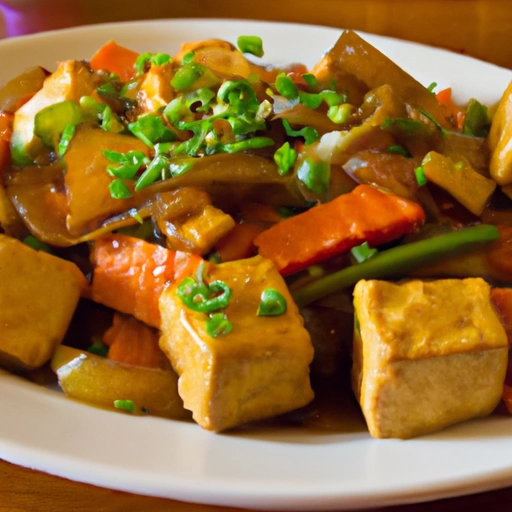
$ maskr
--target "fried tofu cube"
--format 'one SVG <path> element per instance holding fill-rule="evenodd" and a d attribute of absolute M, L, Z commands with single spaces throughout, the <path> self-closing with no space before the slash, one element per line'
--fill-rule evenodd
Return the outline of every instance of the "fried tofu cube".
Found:
<path fill-rule="evenodd" d="M 194 311 L 186 306 L 177 293 L 177 283 L 166 289 L 160 297 L 160 309 L 162 320 L 160 346 L 168 356 L 179 377 L 178 388 L 186 409 L 192 410 L 194 420 L 206 430 L 222 431 L 248 422 L 281 414 L 305 405 L 313 399 L 313 392 L 310 385 L 309 368 L 313 355 L 310 337 L 303 325 L 303 321 L 283 279 L 272 262 L 258 256 L 250 259 L 210 266 L 205 270 L 204 280 L 207 284 L 217 280 L 223 281 L 233 290 L 229 305 L 223 311 L 233 326 L 230 333 L 213 338 L 206 331 L 207 314 Z M 257 316 L 262 291 L 269 288 L 276 289 L 287 301 L 287 311 L 279 316 Z"/>
<path fill-rule="evenodd" d="M 361 281 L 355 286 L 354 299 L 356 318 L 353 354 L 352 387 L 360 404 L 371 435 L 380 438 L 409 438 L 432 432 L 465 420 L 490 414 L 500 401 L 507 366 L 508 352 L 506 333 L 491 303 L 489 286 L 481 277 L 461 280 L 451 279 L 428 282 L 413 280 L 399 284 L 375 280 Z"/>
<path fill-rule="evenodd" d="M 41 251 L 36 251 L 19 241 L 0 234 L 0 366 L 12 369 L 30 369 L 40 367 L 50 359 L 55 348 L 62 340 L 70 322 L 80 297 L 81 291 L 86 285 L 85 278 L 76 265 Z"/>

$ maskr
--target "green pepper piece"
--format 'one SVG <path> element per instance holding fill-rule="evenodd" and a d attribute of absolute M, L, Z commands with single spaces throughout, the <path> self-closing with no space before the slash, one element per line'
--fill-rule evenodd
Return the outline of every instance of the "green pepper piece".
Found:
<path fill-rule="evenodd" d="M 403 275 L 408 271 L 425 263 L 432 262 L 447 256 L 458 250 L 468 250 L 478 244 L 495 240 L 499 238 L 499 231 L 494 225 L 481 225 L 465 228 L 432 238 L 397 247 L 381 252 L 365 262 L 351 266 L 319 279 L 297 290 L 293 294 L 294 299 L 299 307 L 303 307 L 332 293 L 353 285 L 361 279 L 371 279 Z"/>
<path fill-rule="evenodd" d="M 82 110 L 78 104 L 72 100 L 67 100 L 47 106 L 36 114 L 34 122 L 34 134 L 41 138 L 45 145 L 52 148 L 56 147 L 64 130 L 70 125 L 76 126 L 82 122 L 83 117 Z"/>

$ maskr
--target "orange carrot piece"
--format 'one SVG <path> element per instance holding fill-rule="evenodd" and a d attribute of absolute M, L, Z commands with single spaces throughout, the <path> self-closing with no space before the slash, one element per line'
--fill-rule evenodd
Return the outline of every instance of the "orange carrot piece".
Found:
<path fill-rule="evenodd" d="M 416 229 L 425 219 L 424 211 L 419 204 L 391 194 L 386 194 L 368 185 L 360 185 L 351 192 L 340 196 L 328 203 L 317 206 L 303 213 L 284 220 L 258 235 L 254 241 L 261 255 L 273 260 L 282 274 L 289 274 L 303 269 L 366 242 L 373 247 L 392 240 Z"/>
<path fill-rule="evenodd" d="M 461 131 L 463 127 L 465 120 L 466 115 L 464 110 L 459 107 L 453 102 L 452 97 L 452 90 L 449 86 L 448 88 L 444 89 L 436 94 L 437 101 L 444 107 L 447 117 L 452 117 L 456 123 L 456 127 Z"/>
<path fill-rule="evenodd" d="M 90 295 L 93 300 L 124 313 L 130 314 L 145 323 L 158 328 L 160 324 L 160 314 L 158 304 L 159 296 L 166 284 L 174 279 L 174 267 L 175 253 L 164 248 L 133 237 L 117 234 L 113 234 L 99 238 L 95 241 L 91 253 L 91 261 L 94 266 L 93 280 Z"/>
<path fill-rule="evenodd" d="M 170 365 L 169 361 L 159 346 L 159 339 L 160 335 L 158 331 L 144 324 L 133 317 L 117 313 L 113 316 L 113 324 L 105 333 L 103 337 L 103 342 L 110 347 L 107 358 L 114 361 L 137 366 L 152 368 L 168 369 Z"/>
<path fill-rule="evenodd" d="M 244 223 L 242 224 L 236 224 L 233 229 L 216 244 L 215 249 L 216 253 L 220 256 L 220 261 L 223 262 L 232 261 L 245 258 L 251 256 L 254 249 L 254 238 L 258 235 L 265 229 L 257 224 Z"/>
<path fill-rule="evenodd" d="M 512 346 L 512 289 L 506 288 L 491 288 L 491 301 L 498 314 L 499 317 L 507 335 L 509 345 Z"/>
<path fill-rule="evenodd" d="M 129 81 L 134 75 L 134 64 L 139 55 L 138 53 L 117 44 L 115 41 L 111 40 L 101 47 L 90 60 L 90 65 L 93 70 L 97 71 L 102 70 L 106 70 L 119 76 L 122 81 Z"/>

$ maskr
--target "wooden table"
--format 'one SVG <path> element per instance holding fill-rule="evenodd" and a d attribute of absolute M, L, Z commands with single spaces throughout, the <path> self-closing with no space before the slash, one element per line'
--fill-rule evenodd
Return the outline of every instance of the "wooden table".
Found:
<path fill-rule="evenodd" d="M 380 0 L 260 0 L 253 2 L 234 0 L 175 0 L 168 2 L 160 0 L 145 0 L 141 2 L 130 0 L 4 0 L 1 4 L 8 22 L 3 28 L 3 34 L 9 36 L 88 23 L 170 17 L 198 17 L 239 18 L 302 22 L 352 28 L 453 49 L 507 67 L 512 67 L 512 46 L 508 37 L 512 30 L 512 4 L 509 0 Z M 125 512 L 214 512 L 223 510 L 219 507 L 203 506 L 140 496 L 89 486 L 18 467 L 0 460 L 0 512 L 80 512 L 84 511 Z M 467 497 L 448 499 L 430 503 L 386 508 L 388 512 L 512 511 L 512 487 Z"/>

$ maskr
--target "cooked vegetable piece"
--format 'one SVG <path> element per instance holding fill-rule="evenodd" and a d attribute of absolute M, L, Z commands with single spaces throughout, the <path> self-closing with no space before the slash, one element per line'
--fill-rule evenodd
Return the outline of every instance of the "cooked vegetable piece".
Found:
<path fill-rule="evenodd" d="M 271 261 L 257 257 L 250 259 L 208 267 L 203 277 L 206 284 L 222 281 L 233 290 L 228 306 L 222 311 L 233 327 L 230 331 L 213 338 L 207 331 L 208 315 L 185 307 L 177 292 L 180 282 L 165 289 L 160 298 L 163 335 L 159 344 L 169 357 L 179 376 L 179 391 L 186 408 L 192 410 L 195 421 L 207 430 L 222 431 L 247 422 L 280 414 L 307 404 L 313 397 L 309 379 L 309 367 L 313 354 L 309 335 L 303 326 L 303 322 L 284 281 Z M 279 317 L 265 317 L 257 316 L 261 293 L 268 287 L 274 288 L 287 300 L 287 311 Z"/>
<path fill-rule="evenodd" d="M 158 368 L 163 370 L 170 369 L 170 364 L 168 359 L 159 347 L 159 339 L 160 335 L 158 331 L 144 324 L 133 317 L 115 313 L 113 319 L 113 325 L 103 334 L 103 342 L 109 347 L 107 356 L 109 360 L 131 365 L 149 368 Z"/>
<path fill-rule="evenodd" d="M 393 88 L 401 99 L 415 107 L 421 108 L 431 114 L 445 129 L 450 127 L 444 115 L 442 108 L 434 95 L 391 60 L 351 30 L 345 30 L 331 50 L 325 54 L 311 72 L 320 79 L 338 69 L 353 75 L 363 82 L 371 89 L 387 84 Z"/>
<path fill-rule="evenodd" d="M 92 404 L 114 409 L 114 402 L 118 400 L 131 400 L 136 408 L 136 412 L 174 419 L 185 419 L 191 416 L 184 408 L 182 401 L 178 394 L 177 387 L 177 375 L 170 369 L 164 370 L 157 368 L 140 367 L 109 360 L 98 356 L 62 345 L 57 348 L 52 359 L 52 369 L 57 375 L 61 387 L 68 396 Z"/>
<path fill-rule="evenodd" d="M 158 309 L 158 302 L 159 296 L 166 284 L 174 279 L 174 263 L 175 253 L 156 245 L 125 235 L 114 234 L 98 238 L 94 243 L 91 252 L 91 261 L 94 267 L 93 279 L 90 296 L 92 300 L 108 306 L 121 312 L 129 314 L 149 325 L 159 328 L 160 324 L 160 313 Z"/>
<path fill-rule="evenodd" d="M 41 67 L 38 66 L 26 71 L 8 82 L 0 90 L 0 111 L 13 113 L 31 98 L 36 92 L 40 90 L 49 73 Z"/>
<path fill-rule="evenodd" d="M 0 323 L 0 365 L 11 369 L 27 369 L 40 367 L 50 359 L 55 348 L 62 340 L 70 322 L 82 291 L 86 286 L 85 278 L 76 265 L 41 251 L 36 251 L 19 241 L 0 234 Z"/>
<path fill-rule="evenodd" d="M 493 119 L 488 137 L 488 144 L 491 151 L 490 172 L 492 178 L 500 185 L 508 185 L 512 183 L 512 81 L 503 94 Z"/>
<path fill-rule="evenodd" d="M 431 282 L 413 281 L 397 284 L 380 281 L 359 281 L 354 290 L 355 313 L 360 329 L 355 329 L 353 354 L 352 387 L 361 406 L 371 435 L 380 438 L 408 438 L 436 431 L 458 422 L 490 414 L 500 401 L 508 360 L 508 344 L 506 334 L 490 301 L 490 287 L 484 280 L 478 279 L 444 280 Z"/>
<path fill-rule="evenodd" d="M 34 124 L 37 113 L 47 106 L 67 100 L 78 102 L 81 97 L 90 95 L 99 84 L 99 79 L 93 75 L 88 67 L 80 61 L 66 61 L 61 63 L 56 71 L 46 79 L 42 88 L 30 100 L 17 110 L 14 116 L 11 148 L 13 163 L 18 166 L 33 164 L 34 159 L 42 149 L 42 142 L 34 133 Z"/>
<path fill-rule="evenodd" d="M 448 192 L 470 211 L 475 215 L 481 215 L 496 187 L 496 182 L 483 176 L 477 172 L 463 160 L 457 162 L 434 151 L 430 151 L 424 158 L 421 165 L 428 180 L 439 186 Z"/>
<path fill-rule="evenodd" d="M 302 307 L 339 290 L 349 287 L 361 279 L 405 276 L 408 272 L 422 264 L 444 258 L 451 253 L 470 249 L 482 243 L 497 240 L 501 234 L 495 226 L 487 225 L 479 225 L 451 232 L 428 239 L 393 248 L 382 252 L 362 263 L 348 267 L 321 278 L 296 290 L 293 295 L 298 305 Z"/>
<path fill-rule="evenodd" d="M 292 273 L 346 251 L 366 241 L 373 247 L 394 239 L 417 228 L 426 219 L 422 208 L 417 204 L 397 196 L 383 193 L 368 185 L 360 185 L 353 192 L 341 196 L 328 203 L 313 208 L 299 215 L 286 219 L 260 234 L 254 241 L 261 255 L 273 260 L 282 274 Z"/>
<path fill-rule="evenodd" d="M 148 157 L 150 149 L 135 137 L 113 133 L 88 125 L 83 125 L 78 127 L 64 157 L 66 168 L 65 181 L 69 212 L 67 216 L 66 223 L 70 234 L 78 236 L 97 227 L 104 220 L 110 216 L 128 210 L 134 206 L 133 200 L 128 199 L 124 200 L 114 199 L 110 193 L 109 186 L 115 178 L 107 173 L 107 167 L 110 163 L 103 153 L 106 149 L 120 153 L 126 153 L 130 151 L 138 151 Z M 134 187 L 126 180 L 131 192 Z"/>
<path fill-rule="evenodd" d="M 90 66 L 94 71 L 105 70 L 118 76 L 123 81 L 128 81 L 134 76 L 135 72 L 134 65 L 139 55 L 138 53 L 117 44 L 115 41 L 111 40 L 101 47 L 90 60 Z"/>
<path fill-rule="evenodd" d="M 253 255 L 255 248 L 253 243 L 256 236 L 261 233 L 264 229 L 261 225 L 248 223 L 236 224 L 229 233 L 215 244 L 215 253 L 221 262 L 227 262 L 247 258 Z"/>

